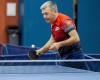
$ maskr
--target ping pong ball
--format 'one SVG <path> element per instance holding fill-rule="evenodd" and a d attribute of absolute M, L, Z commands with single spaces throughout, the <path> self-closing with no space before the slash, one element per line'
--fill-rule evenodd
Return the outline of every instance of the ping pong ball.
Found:
<path fill-rule="evenodd" d="M 34 48 L 35 48 L 35 45 L 33 43 L 31 47 Z"/>

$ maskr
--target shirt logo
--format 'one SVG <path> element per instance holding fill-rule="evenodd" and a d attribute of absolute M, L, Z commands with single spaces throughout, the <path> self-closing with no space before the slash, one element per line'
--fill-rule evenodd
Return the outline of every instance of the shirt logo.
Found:
<path fill-rule="evenodd" d="M 58 28 L 57 26 L 55 29 L 56 32 L 60 30 L 59 26 Z"/>

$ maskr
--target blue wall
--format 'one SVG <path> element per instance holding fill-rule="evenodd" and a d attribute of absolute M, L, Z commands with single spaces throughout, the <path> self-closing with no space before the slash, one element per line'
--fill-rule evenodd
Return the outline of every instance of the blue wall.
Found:
<path fill-rule="evenodd" d="M 81 39 L 82 46 L 85 51 L 91 53 L 100 53 L 100 0 L 79 0 L 78 7 L 78 29 Z"/>
<path fill-rule="evenodd" d="M 22 24 L 24 25 L 20 26 L 23 28 L 21 28 L 22 32 L 21 30 L 22 34 L 22 39 L 21 41 L 22 45 L 29 46 L 32 44 L 34 44 L 40 47 L 44 45 L 48 40 L 50 36 L 50 25 L 45 22 L 42 16 L 40 9 L 41 4 L 45 2 L 46 1 L 48 0 L 24 0 L 24 13 L 23 20 L 20 21 L 24 22 Z M 57 4 L 60 12 L 61 12 L 68 15 L 73 18 L 73 5 L 72 7 L 73 3 L 73 0 L 54 0 Z M 20 4 L 19 5 L 20 7 Z"/>
<path fill-rule="evenodd" d="M 24 15 L 21 15 L 21 11 L 19 11 L 19 13 L 20 17 L 20 21 L 19 24 L 20 22 L 21 36 L 21 45 L 28 46 L 32 45 L 30 44 L 35 44 L 40 47 L 45 44 L 45 43 L 48 39 L 50 35 L 50 28 L 49 24 L 45 23 L 45 22 L 42 16 L 40 9 L 39 9 L 41 4 L 46 1 L 48 0 L 19 0 L 19 10 L 20 10 L 21 7 L 20 7 L 23 2 L 24 4 Z M 100 53 L 100 35 L 99 37 L 100 31 L 100 4 L 99 6 L 100 0 L 78 0 L 78 31 L 81 39 L 81 43 L 82 47 L 84 50 L 85 51 L 89 53 Z M 68 15 L 73 18 L 73 0 L 54 0 L 57 4 L 60 12 L 61 12 Z"/>

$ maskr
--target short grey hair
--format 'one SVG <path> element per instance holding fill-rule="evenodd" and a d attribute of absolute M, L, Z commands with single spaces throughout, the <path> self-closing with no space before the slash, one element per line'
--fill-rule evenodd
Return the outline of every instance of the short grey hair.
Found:
<path fill-rule="evenodd" d="M 47 1 L 41 5 L 40 9 L 42 10 L 46 8 L 47 7 L 48 7 L 52 10 L 56 12 L 58 12 L 57 6 L 55 2 L 51 1 Z"/>

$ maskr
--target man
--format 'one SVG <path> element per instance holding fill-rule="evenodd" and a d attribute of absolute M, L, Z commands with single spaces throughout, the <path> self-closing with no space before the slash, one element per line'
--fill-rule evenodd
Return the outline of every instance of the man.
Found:
<path fill-rule="evenodd" d="M 40 8 L 42 12 L 44 18 L 46 22 L 51 24 L 51 33 L 52 33 L 50 38 L 48 42 L 41 48 L 35 51 L 30 51 L 29 53 L 29 57 L 33 59 L 35 59 L 39 57 L 37 56 L 44 54 L 46 51 L 51 50 L 58 50 L 61 57 L 61 58 L 68 59 L 80 59 L 84 58 L 84 54 L 82 52 L 80 48 L 80 39 L 78 34 L 76 30 L 76 27 L 72 19 L 68 16 L 58 12 L 57 6 L 54 2 L 50 1 L 48 1 L 44 3 Z"/>

